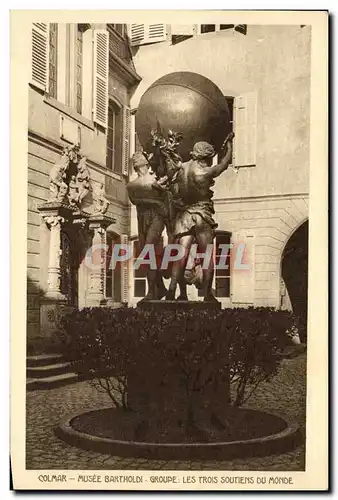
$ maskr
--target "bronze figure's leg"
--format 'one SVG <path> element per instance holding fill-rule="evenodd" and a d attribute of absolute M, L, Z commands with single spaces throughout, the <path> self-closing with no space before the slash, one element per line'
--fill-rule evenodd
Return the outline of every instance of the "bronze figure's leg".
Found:
<path fill-rule="evenodd" d="M 178 243 L 184 247 L 185 251 L 185 256 L 181 259 L 173 263 L 171 280 L 168 292 L 166 296 L 166 300 L 175 300 L 175 295 L 176 289 L 178 284 L 184 283 L 184 270 L 186 265 L 190 250 L 194 237 L 193 235 L 188 235 L 181 237 Z M 181 296 L 186 296 L 186 291 L 184 295 L 185 285 L 182 293 L 182 287 L 181 290 Z M 185 297 L 183 300 L 187 300 Z"/>
<path fill-rule="evenodd" d="M 183 276 L 179 281 L 180 294 L 177 300 L 180 301 L 186 301 L 188 300 L 187 291 L 187 285 Z"/>
<path fill-rule="evenodd" d="M 142 300 L 146 301 L 149 300 L 159 300 L 164 297 L 167 291 L 163 283 L 163 279 L 160 270 L 156 269 L 151 269 L 150 265 L 147 271 L 148 291 L 147 295 Z M 145 241 L 145 244 L 150 244 L 156 246 L 160 241 L 164 227 L 164 222 L 163 217 L 158 215 L 154 217 L 149 227 Z"/>
<path fill-rule="evenodd" d="M 212 292 L 212 284 L 214 272 L 214 263 L 212 258 L 211 258 L 207 269 L 203 269 L 203 291 L 204 301 L 211 302 L 218 302 L 214 296 Z M 214 234 L 214 230 L 209 226 L 205 225 L 202 230 L 196 234 L 196 237 L 200 253 L 206 253 L 208 245 L 213 244 Z"/>

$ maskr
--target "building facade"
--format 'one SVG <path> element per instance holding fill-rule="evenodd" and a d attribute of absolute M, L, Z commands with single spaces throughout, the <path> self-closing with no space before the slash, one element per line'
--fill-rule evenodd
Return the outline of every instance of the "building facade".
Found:
<path fill-rule="evenodd" d="M 216 243 L 232 242 L 234 249 L 241 243 L 245 245 L 244 261 L 248 264 L 246 270 L 236 270 L 230 262 L 229 273 L 216 271 L 214 287 L 216 295 L 225 307 L 252 306 L 268 306 L 299 309 L 306 307 L 307 267 L 307 230 L 309 187 L 310 99 L 310 57 L 311 27 L 305 26 L 196 25 L 134 25 L 130 27 L 135 66 L 142 79 L 131 100 L 132 113 L 136 112 L 143 93 L 159 78 L 172 72 L 187 71 L 197 73 L 213 81 L 227 98 L 235 134 L 232 168 L 217 178 L 214 189 L 214 201 L 218 228 Z M 132 302 L 145 291 L 146 283 L 141 287 L 138 282 L 141 278 L 131 273 L 129 295 Z M 199 300 L 196 287 L 189 287 L 190 299 Z M 136 238 L 135 217 L 132 217 L 131 238 Z M 290 239 L 294 233 L 300 234 L 298 238 Z"/>
<path fill-rule="evenodd" d="M 128 178 L 130 122 L 130 97 L 140 79 L 135 70 L 125 24 L 56 24 L 34 23 L 31 34 L 31 78 L 29 84 L 28 161 L 28 190 L 27 325 L 28 345 L 34 345 L 45 339 L 52 339 L 57 326 L 59 313 L 66 308 L 94 305 L 108 305 L 113 307 L 127 300 L 125 274 L 121 269 L 115 277 L 110 270 L 94 271 L 85 266 L 85 253 L 94 244 L 126 240 L 130 225 L 129 205 L 125 187 Z M 66 195 L 61 194 L 64 185 Z"/>

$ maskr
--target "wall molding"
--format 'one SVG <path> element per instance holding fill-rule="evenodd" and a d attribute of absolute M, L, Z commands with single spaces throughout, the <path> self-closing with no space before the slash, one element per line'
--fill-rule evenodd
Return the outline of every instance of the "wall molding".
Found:
<path fill-rule="evenodd" d="M 70 107 L 51 97 L 44 95 L 44 102 L 54 108 L 81 124 L 92 130 L 95 130 L 94 122 L 83 116 Z"/>
<path fill-rule="evenodd" d="M 286 193 L 284 194 L 271 194 L 254 196 L 242 197 L 224 198 L 220 198 L 214 199 L 214 205 L 218 205 L 235 202 L 242 203 L 253 201 L 256 202 L 262 202 L 279 200 L 288 199 L 286 200 L 295 199 L 303 199 L 301 198 L 309 199 L 309 193 Z"/>

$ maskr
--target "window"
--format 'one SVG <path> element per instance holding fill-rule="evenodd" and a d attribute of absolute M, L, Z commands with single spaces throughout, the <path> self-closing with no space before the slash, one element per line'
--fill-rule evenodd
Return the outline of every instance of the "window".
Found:
<path fill-rule="evenodd" d="M 225 232 L 216 232 L 216 236 L 214 242 L 215 265 L 219 265 L 220 261 L 220 257 L 223 249 L 223 254 L 221 263 L 222 265 L 222 269 L 217 269 L 215 266 L 214 274 L 213 291 L 215 296 L 221 298 L 230 298 L 230 253 L 231 233 Z M 224 258 L 225 248 L 220 247 L 220 245 L 228 245 L 228 252 L 224 263 Z M 198 296 L 203 296 L 203 290 L 199 288 L 198 292 Z M 223 267 L 227 267 L 226 269 Z"/>
<path fill-rule="evenodd" d="M 112 233 L 108 232 L 106 238 L 106 243 L 108 247 L 107 253 L 106 264 L 106 279 L 105 294 L 106 298 L 110 298 L 114 300 L 114 302 L 121 302 L 121 264 L 117 262 L 115 269 L 110 269 L 111 258 L 114 244 L 120 244 L 120 238 Z"/>
<path fill-rule="evenodd" d="M 117 32 L 122 36 L 124 35 L 124 24 L 112 24 L 108 25 L 110 26 Z"/>
<path fill-rule="evenodd" d="M 120 107 L 116 105 L 113 101 L 109 101 L 108 118 L 107 143 L 106 164 L 107 168 L 113 171 L 118 173 L 122 173 L 122 146 L 123 124 L 123 113 Z"/>
<path fill-rule="evenodd" d="M 55 99 L 57 99 L 57 45 L 58 31 L 58 27 L 57 23 L 51 23 L 49 26 L 49 74 L 48 91 L 49 95 Z"/>
<path fill-rule="evenodd" d="M 199 25 L 199 29 L 201 34 L 213 32 L 217 31 L 216 32 L 224 30 L 232 30 L 240 33 L 244 35 L 248 34 L 247 33 L 247 25 L 224 24 L 215 24 L 217 25 L 208 24 L 206 25 Z M 198 28 L 197 31 L 198 33 Z"/>
<path fill-rule="evenodd" d="M 204 33 L 214 32 L 216 29 L 216 25 L 211 24 L 207 24 L 205 25 L 201 25 L 201 31 L 202 35 Z"/>
<path fill-rule="evenodd" d="M 147 290 L 147 282 L 146 275 L 147 267 L 140 265 L 139 269 L 135 269 L 134 266 L 135 261 L 139 255 L 141 250 L 139 246 L 139 240 L 133 240 L 133 279 L 134 277 L 133 296 L 139 298 L 145 297 Z"/>
<path fill-rule="evenodd" d="M 247 25 L 241 24 L 240 25 L 236 25 L 234 26 L 234 30 L 245 35 L 247 34 Z"/>
<path fill-rule="evenodd" d="M 83 32 L 79 25 L 77 25 L 76 53 L 76 110 L 80 115 L 82 112 L 82 99 L 83 77 Z"/>
<path fill-rule="evenodd" d="M 222 252 L 222 247 L 219 245 L 228 245 L 228 251 L 227 256 L 225 260 L 225 266 L 222 265 L 222 269 L 215 269 L 215 296 L 217 297 L 230 298 L 230 250 L 231 234 L 226 232 L 216 232 L 215 245 L 216 245 L 215 252 L 215 262 L 217 266 L 220 261 L 220 256 Z M 225 250 L 223 247 L 223 255 Z"/>
<path fill-rule="evenodd" d="M 234 28 L 235 25 L 233 24 L 220 24 L 220 30 L 223 30 L 230 29 Z"/>
<path fill-rule="evenodd" d="M 196 32 L 196 26 L 191 24 L 184 25 L 182 24 L 172 24 L 171 27 L 171 40 L 172 44 L 176 44 L 184 41 L 192 37 Z"/>

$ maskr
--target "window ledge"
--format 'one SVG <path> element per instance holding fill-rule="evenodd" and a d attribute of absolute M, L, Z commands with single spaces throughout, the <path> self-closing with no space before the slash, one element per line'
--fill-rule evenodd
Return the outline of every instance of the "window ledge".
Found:
<path fill-rule="evenodd" d="M 119 174 L 115 172 L 107 170 L 110 172 L 111 177 L 117 180 L 122 181 L 124 177 L 123 176 L 122 174 Z"/>
<path fill-rule="evenodd" d="M 45 95 L 44 100 L 45 103 L 53 107 L 76 121 L 89 128 L 92 130 L 95 130 L 94 122 L 76 112 L 76 111 L 67 106 L 53 98 L 47 95 Z"/>

